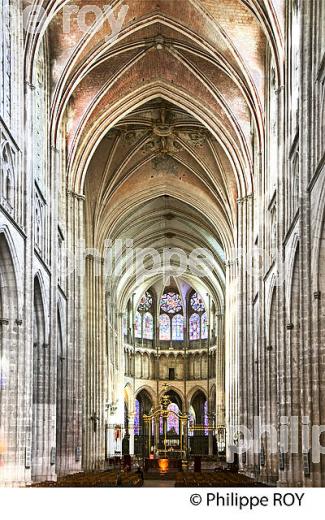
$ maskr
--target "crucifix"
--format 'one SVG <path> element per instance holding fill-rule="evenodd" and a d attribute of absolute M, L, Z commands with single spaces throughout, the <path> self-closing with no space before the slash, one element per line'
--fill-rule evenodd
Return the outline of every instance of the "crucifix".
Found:
<path fill-rule="evenodd" d="M 93 423 L 93 432 L 96 433 L 97 431 L 97 423 L 98 423 L 100 419 L 97 415 L 95 411 L 92 416 L 91 415 L 90 419 Z"/>

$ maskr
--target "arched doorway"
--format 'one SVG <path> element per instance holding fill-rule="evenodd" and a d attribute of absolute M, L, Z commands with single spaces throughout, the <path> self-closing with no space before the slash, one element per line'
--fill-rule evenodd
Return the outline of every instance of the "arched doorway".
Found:
<path fill-rule="evenodd" d="M 148 392 L 144 389 L 138 393 L 136 397 L 135 401 L 134 434 L 134 450 L 136 455 L 143 457 L 148 450 L 146 432 L 144 420 L 144 415 L 149 414 L 151 410 L 153 405 L 152 400 Z"/>
<path fill-rule="evenodd" d="M 159 421 L 159 440 L 158 449 L 164 451 L 167 449 L 169 457 L 173 457 L 181 449 L 180 438 L 182 434 L 182 426 L 180 416 L 183 411 L 183 404 L 180 396 L 174 389 L 168 389 L 166 393 L 168 395 L 170 403 L 167 407 L 169 413 L 165 421 L 161 415 Z"/>
<path fill-rule="evenodd" d="M 202 390 L 197 390 L 191 399 L 189 412 L 190 418 L 190 426 L 189 437 L 190 451 L 192 455 L 208 455 L 208 404 L 206 396 Z"/>

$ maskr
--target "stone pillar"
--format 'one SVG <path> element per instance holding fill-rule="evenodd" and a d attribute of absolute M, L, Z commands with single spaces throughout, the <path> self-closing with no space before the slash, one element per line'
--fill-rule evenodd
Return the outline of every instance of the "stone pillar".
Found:
<path fill-rule="evenodd" d="M 250 194 L 238 200 L 238 246 L 239 254 L 238 293 L 238 360 L 239 364 L 238 389 L 239 425 L 251 431 L 253 427 L 253 402 L 252 395 L 253 391 L 252 387 L 253 367 L 252 363 L 253 333 L 252 313 L 253 293 L 252 273 L 253 219 L 253 212 L 252 195 Z M 251 470 L 253 466 L 253 453 L 244 451 L 240 459 L 240 466 L 244 471 Z"/>
<path fill-rule="evenodd" d="M 66 238 L 68 261 L 68 270 L 66 274 L 66 292 L 68 298 L 65 347 L 67 353 L 65 361 L 67 378 L 67 388 L 64 405 L 65 413 L 64 422 L 66 422 L 65 441 L 62 451 L 61 465 L 62 469 L 61 474 L 80 472 L 82 468 L 82 460 L 85 453 L 82 436 L 83 426 L 83 408 L 85 403 L 84 386 L 85 354 L 84 321 L 84 259 L 83 255 L 84 209 L 84 197 L 70 190 L 67 194 L 67 215 Z"/>
<path fill-rule="evenodd" d="M 216 427 L 225 426 L 225 364 L 224 341 L 224 314 L 220 312 L 217 316 L 217 333 L 216 356 Z"/>
<path fill-rule="evenodd" d="M 315 6 L 318 2 L 301 2 L 301 55 L 299 133 L 299 194 L 300 206 L 299 213 L 300 219 L 299 224 L 300 242 L 299 246 L 300 258 L 300 280 L 301 302 L 300 338 L 301 350 L 301 387 L 300 398 L 302 403 L 301 416 L 309 418 L 309 435 L 313 424 L 320 424 L 321 412 L 325 403 L 315 404 L 320 402 L 319 388 L 322 384 L 319 374 L 319 355 L 320 341 L 316 347 L 316 351 L 313 353 L 312 329 L 311 325 L 312 321 L 310 315 L 313 307 L 312 300 L 311 255 L 312 248 L 311 235 L 311 203 L 309 185 L 313 169 L 314 152 L 313 117 L 315 113 L 313 109 L 313 90 L 315 83 L 315 77 L 313 49 L 315 45 Z M 321 469 L 325 467 L 325 455 L 321 455 L 321 463 L 311 463 L 311 473 L 302 475 L 303 486 L 307 487 L 324 485 L 324 474 Z"/>
<path fill-rule="evenodd" d="M 246 416 L 246 426 L 253 436 L 254 426 L 254 397 L 255 390 L 253 385 L 254 375 L 254 331 L 253 312 L 254 294 L 253 271 L 253 265 L 254 257 L 253 252 L 254 240 L 253 236 L 254 210 L 253 197 L 250 193 L 246 198 L 245 202 L 246 206 L 246 260 L 244 268 L 244 275 L 246 283 L 246 303 L 245 328 L 246 332 L 245 336 L 246 348 L 246 364 L 244 368 L 246 371 L 246 399 L 245 406 L 247 411 Z M 251 448 L 242 458 L 242 464 L 246 472 L 249 476 L 254 476 L 254 452 Z"/>
<path fill-rule="evenodd" d="M 225 342 L 225 365 L 226 369 L 225 380 L 225 385 L 227 398 L 226 405 L 227 450 L 227 461 L 233 460 L 229 444 L 232 440 L 228 435 L 236 430 L 238 422 L 238 361 L 237 324 L 237 261 L 232 259 L 226 263 L 226 285 L 227 289 L 226 294 L 225 323 L 225 329 L 226 333 Z"/>
<path fill-rule="evenodd" d="M 15 465 L 19 472 L 13 472 L 9 477 L 4 473 L 1 483 L 11 485 L 22 485 L 31 483 L 32 420 L 32 405 L 33 397 L 32 393 L 33 367 L 33 322 L 31 309 L 33 308 L 33 256 L 34 252 L 33 239 L 34 234 L 33 223 L 33 199 L 32 194 L 33 182 L 32 131 L 33 84 L 25 82 L 25 117 L 23 138 L 24 142 L 24 158 L 23 165 L 25 184 L 23 188 L 23 208 L 25 208 L 25 230 L 27 238 L 25 244 L 25 262 L 24 269 L 26 274 L 21 293 L 21 300 L 24 304 L 24 310 L 17 318 L 22 320 L 22 329 L 19 333 L 21 344 L 16 347 L 21 354 L 18 371 L 21 375 L 22 389 L 21 403 L 17 407 L 17 416 L 21 411 L 23 419 L 21 423 L 22 429 L 18 434 L 21 438 L 20 447 L 17 451 L 20 463 Z"/>
<path fill-rule="evenodd" d="M 132 457 L 134 454 L 134 422 L 135 414 L 134 412 L 129 414 L 128 429 L 129 427 L 129 453 Z"/>
<path fill-rule="evenodd" d="M 85 437 L 86 449 L 85 460 L 85 469 L 90 470 L 102 468 L 105 460 L 105 403 L 107 402 L 104 351 L 106 343 L 105 338 L 104 316 L 105 314 L 105 296 L 101 258 L 88 256 L 86 260 L 87 308 L 88 313 L 87 328 L 87 339 L 86 372 L 87 376 L 86 385 L 85 428 Z M 111 309 L 108 317 L 110 328 L 114 331 L 113 309 Z M 111 335 L 111 343 L 109 346 L 110 350 L 115 350 L 114 335 Z"/>

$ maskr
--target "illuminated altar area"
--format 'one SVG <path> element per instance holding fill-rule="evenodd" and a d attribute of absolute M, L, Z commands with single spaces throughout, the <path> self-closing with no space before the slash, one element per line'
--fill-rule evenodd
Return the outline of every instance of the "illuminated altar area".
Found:
<path fill-rule="evenodd" d="M 161 459 L 174 458 L 187 459 L 187 453 L 188 419 L 188 415 L 181 413 L 176 403 L 172 403 L 171 396 L 167 393 L 168 387 L 167 383 L 163 388 L 167 391 L 162 396 L 160 402 L 160 406 L 155 409 L 149 414 L 143 416 L 148 433 L 148 454 L 149 458 L 156 458 Z M 159 436 L 154 434 L 159 430 Z"/>
<path fill-rule="evenodd" d="M 224 376 L 221 363 L 217 364 L 217 355 L 223 356 L 223 317 L 218 312 L 214 297 L 201 286 L 201 293 L 184 279 L 170 277 L 169 284 L 165 287 L 158 283 L 151 286 L 130 301 L 123 319 L 125 381 L 124 386 L 124 430 L 123 453 L 133 455 L 143 460 L 156 460 L 164 458 L 171 460 L 186 461 L 193 456 L 212 456 L 217 453 L 217 430 L 224 425 L 224 395 L 219 390 L 219 401 L 217 407 L 216 382 L 221 390 L 224 386 Z"/>

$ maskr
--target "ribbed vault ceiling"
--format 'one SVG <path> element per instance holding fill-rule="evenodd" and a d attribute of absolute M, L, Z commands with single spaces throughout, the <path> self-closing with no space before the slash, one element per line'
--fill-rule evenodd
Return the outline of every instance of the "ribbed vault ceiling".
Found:
<path fill-rule="evenodd" d="M 237 226 L 237 199 L 254 193 L 254 167 L 257 157 L 263 158 L 265 111 L 265 68 L 267 48 L 273 60 L 277 82 L 281 86 L 280 65 L 283 55 L 282 32 L 284 0 L 129 0 L 127 13 L 120 32 L 112 38 L 108 22 L 93 24 L 90 17 L 87 34 L 80 30 L 75 17 L 70 17 L 71 32 L 64 32 L 63 6 L 84 6 L 86 2 L 74 0 L 70 2 L 48 0 L 41 3 L 46 10 L 41 33 L 37 35 L 30 33 L 26 43 L 26 77 L 30 75 L 41 37 L 48 32 L 53 85 L 51 113 L 52 142 L 54 146 L 60 132 L 65 134 L 68 166 L 67 177 L 68 189 L 86 197 L 86 246 L 103 249 L 105 239 L 128 238 L 134 240 L 136 247 L 151 247 L 161 250 L 165 247 L 178 247 L 189 253 L 196 247 L 207 247 L 214 257 L 214 273 L 199 281 L 218 303 L 222 303 L 225 281 L 225 259 L 236 244 Z M 157 281 L 156 277 L 139 288 L 133 276 L 126 275 L 118 280 L 116 290 L 124 301 L 131 293 Z M 110 3 L 117 18 L 123 1 L 88 0 L 87 4 L 102 8 Z M 196 280 L 184 277 L 184 283 L 195 285 Z"/>

